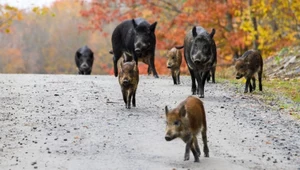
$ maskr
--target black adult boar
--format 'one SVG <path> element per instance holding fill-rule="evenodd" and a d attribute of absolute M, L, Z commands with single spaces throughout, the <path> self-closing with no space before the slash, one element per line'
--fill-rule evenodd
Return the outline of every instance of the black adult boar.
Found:
<path fill-rule="evenodd" d="M 259 90 L 262 91 L 262 82 L 263 62 L 262 57 L 258 51 L 254 50 L 247 50 L 242 56 L 236 60 L 235 64 L 236 72 L 237 70 L 236 79 L 239 79 L 245 76 L 246 80 L 246 81 L 244 93 L 247 93 L 248 91 L 248 86 L 251 93 L 256 88 L 255 77 L 254 75 L 257 71 L 258 75 L 259 85 Z M 252 78 L 253 85 L 251 85 L 251 80 Z"/>
<path fill-rule="evenodd" d="M 216 47 L 213 37 L 215 33 L 215 29 L 212 29 L 212 32 L 210 34 L 203 28 L 199 26 L 194 26 L 187 34 L 184 41 L 184 57 L 187 64 L 191 76 L 192 82 L 192 94 L 199 94 L 199 98 L 204 98 L 204 90 L 205 80 L 206 80 L 210 70 L 215 67 L 216 63 L 217 56 Z M 195 80 L 197 80 L 198 87 L 196 88 Z M 175 47 L 178 49 L 183 48 L 182 47 Z"/>
<path fill-rule="evenodd" d="M 135 19 L 127 20 L 118 25 L 113 32 L 112 37 L 112 47 L 113 49 L 111 53 L 115 56 L 113 57 L 114 67 L 114 73 L 116 78 L 118 75 L 118 70 L 117 63 L 123 54 L 134 59 L 138 65 L 138 60 L 143 61 L 149 65 L 148 70 L 149 75 L 153 71 L 154 77 L 159 78 L 155 68 L 154 61 L 155 48 L 156 44 L 155 30 L 157 23 L 157 21 L 150 25 L 147 21 L 141 18 L 137 18 Z"/>
<path fill-rule="evenodd" d="M 92 51 L 88 46 L 84 46 L 80 48 L 76 51 L 75 58 L 75 62 L 78 69 L 78 74 L 86 75 L 90 75 L 92 71 L 93 62 L 94 60 L 94 56 Z"/>

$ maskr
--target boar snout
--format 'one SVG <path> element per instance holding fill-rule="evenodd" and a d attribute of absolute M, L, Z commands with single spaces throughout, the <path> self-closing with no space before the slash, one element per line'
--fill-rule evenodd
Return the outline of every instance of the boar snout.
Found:
<path fill-rule="evenodd" d="M 196 65 L 200 65 L 201 64 L 201 60 L 197 59 L 195 59 L 194 62 Z"/>
<path fill-rule="evenodd" d="M 134 49 L 137 54 L 141 54 L 143 50 L 147 50 L 148 49 L 148 45 L 145 43 L 139 42 L 135 44 L 135 49 Z"/>
<path fill-rule="evenodd" d="M 169 69 L 173 67 L 172 66 L 169 62 L 167 65 L 167 69 L 168 67 Z"/>
<path fill-rule="evenodd" d="M 80 67 L 83 69 L 87 69 L 89 67 L 87 63 L 82 63 L 82 65 Z"/>
<path fill-rule="evenodd" d="M 171 141 L 173 139 L 169 136 L 165 136 L 165 140 L 167 141 Z"/>
<path fill-rule="evenodd" d="M 243 75 L 241 74 L 237 74 L 236 77 L 236 79 L 239 79 L 243 77 Z"/>
<path fill-rule="evenodd" d="M 124 79 L 122 84 L 125 86 L 128 86 L 130 83 L 131 82 L 127 79 Z"/>
<path fill-rule="evenodd" d="M 165 137 L 166 142 L 167 141 L 170 141 L 176 138 L 177 137 L 173 136 L 167 134 Z"/>
<path fill-rule="evenodd" d="M 136 48 L 135 51 L 137 54 L 141 54 L 141 49 L 140 48 Z"/>

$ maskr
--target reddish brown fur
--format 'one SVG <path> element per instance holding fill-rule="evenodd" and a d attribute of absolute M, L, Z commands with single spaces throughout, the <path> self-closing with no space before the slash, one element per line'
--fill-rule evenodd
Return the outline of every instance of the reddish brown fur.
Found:
<path fill-rule="evenodd" d="M 236 77 L 238 79 L 245 77 L 246 79 L 245 91 L 243 92 L 247 93 L 248 91 L 248 86 L 251 93 L 254 89 L 255 90 L 256 85 L 255 82 L 255 77 L 254 75 L 257 71 L 258 75 L 259 85 L 259 90 L 262 91 L 262 85 L 261 80 L 262 82 L 263 63 L 262 57 L 258 51 L 254 50 L 248 50 L 250 51 L 246 51 L 241 57 L 236 60 L 235 67 L 237 72 Z M 253 83 L 252 86 L 250 80 L 251 80 L 251 78 Z"/>
<path fill-rule="evenodd" d="M 205 157 L 209 157 L 209 150 L 207 144 L 207 138 L 206 133 L 207 129 L 205 112 L 204 107 L 202 101 L 198 98 L 191 96 L 190 95 L 187 99 L 182 102 L 174 109 L 169 111 L 167 107 L 165 107 L 167 124 L 166 133 L 165 139 L 168 141 L 172 140 L 178 137 L 182 139 L 186 144 L 186 148 L 184 160 L 189 160 L 189 151 L 192 150 L 195 160 L 195 162 L 199 162 L 200 151 L 197 139 L 197 134 L 201 131 L 203 143 L 204 143 L 204 149 Z"/>
<path fill-rule="evenodd" d="M 134 108 L 136 105 L 135 97 L 138 84 L 139 80 L 139 73 L 138 68 L 135 61 L 133 60 L 129 62 L 123 62 L 123 61 L 120 63 L 121 67 L 119 74 L 119 83 L 121 87 L 123 98 L 124 101 L 126 105 L 126 108 L 130 109 L 131 105 L 131 98 L 132 100 L 132 104 Z"/>
<path fill-rule="evenodd" d="M 167 56 L 168 60 L 167 61 L 167 66 L 170 70 L 171 69 L 172 76 L 174 84 L 180 84 L 180 66 L 182 62 L 182 55 L 180 51 L 174 47 L 169 51 L 168 50 Z"/>

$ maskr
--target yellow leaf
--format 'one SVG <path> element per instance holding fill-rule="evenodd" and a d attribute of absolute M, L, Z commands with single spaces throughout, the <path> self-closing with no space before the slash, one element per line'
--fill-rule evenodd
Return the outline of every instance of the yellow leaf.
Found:
<path fill-rule="evenodd" d="M 17 18 L 18 20 L 22 20 L 23 18 L 23 16 L 21 12 L 18 12 L 17 14 Z"/>
<path fill-rule="evenodd" d="M 39 11 L 39 7 L 34 7 L 32 10 L 33 12 L 38 13 Z"/>

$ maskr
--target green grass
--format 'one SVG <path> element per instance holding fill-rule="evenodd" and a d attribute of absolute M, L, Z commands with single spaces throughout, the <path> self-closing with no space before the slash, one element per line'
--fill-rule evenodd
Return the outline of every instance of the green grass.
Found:
<path fill-rule="evenodd" d="M 257 89 L 252 93 L 254 98 L 255 97 L 261 101 L 273 108 L 279 110 L 281 110 L 290 115 L 296 119 L 300 120 L 300 80 L 298 79 L 287 80 L 275 79 L 270 80 L 264 79 L 262 80 L 263 88 L 262 92 L 258 91 L 258 80 L 256 83 Z M 225 83 L 229 83 L 233 86 L 241 90 L 237 92 L 242 94 L 244 90 L 245 79 L 236 80 L 234 77 L 234 73 L 231 68 L 227 70 L 223 70 L 218 74 L 216 75 L 218 82 Z"/>
<path fill-rule="evenodd" d="M 288 80 L 275 79 L 266 81 L 263 82 L 263 85 L 268 88 L 275 92 L 280 93 L 296 102 L 300 103 L 300 80 L 298 79 Z"/>

